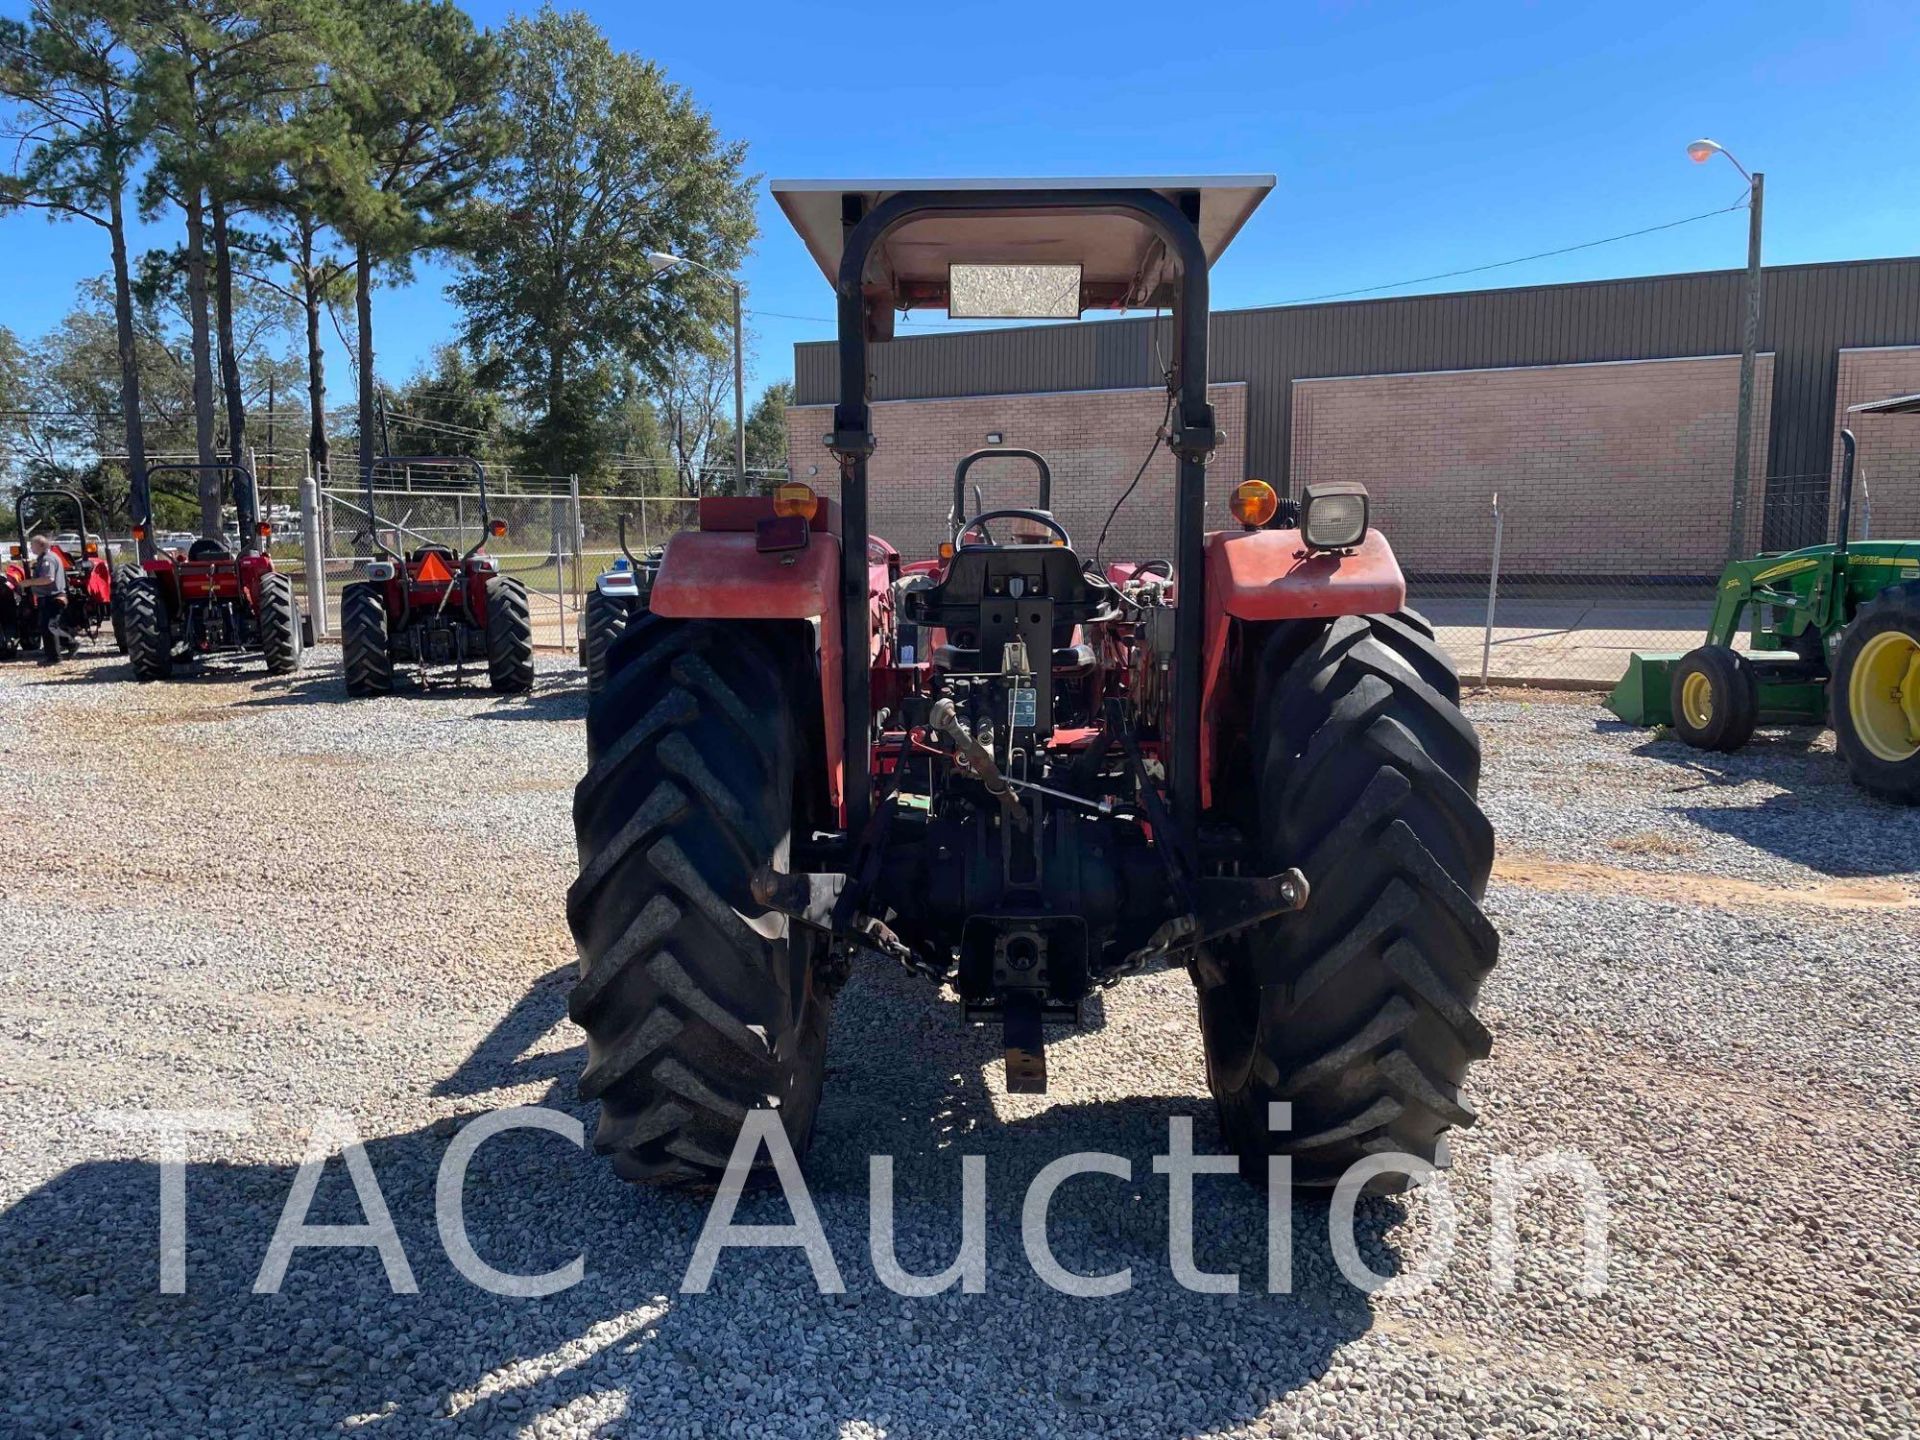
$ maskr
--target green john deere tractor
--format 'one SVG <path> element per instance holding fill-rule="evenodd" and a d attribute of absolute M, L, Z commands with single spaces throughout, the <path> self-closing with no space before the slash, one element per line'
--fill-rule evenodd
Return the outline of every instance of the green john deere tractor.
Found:
<path fill-rule="evenodd" d="M 1729 563 L 1720 579 L 1706 643 L 1687 654 L 1635 654 L 1606 706 L 1630 724 L 1670 726 L 1677 737 L 1697 748 L 1729 752 L 1743 746 L 1758 724 L 1830 724 L 1855 783 L 1887 800 L 1920 805 L 1920 540 L 1849 540 L 1857 446 L 1852 428 L 1842 428 L 1843 462 L 1837 539 L 1833 542 Z M 1852 406 L 1848 414 L 1920 414 L 1920 394 Z M 1737 652 L 1732 643 L 1751 609 L 1751 653 Z"/>

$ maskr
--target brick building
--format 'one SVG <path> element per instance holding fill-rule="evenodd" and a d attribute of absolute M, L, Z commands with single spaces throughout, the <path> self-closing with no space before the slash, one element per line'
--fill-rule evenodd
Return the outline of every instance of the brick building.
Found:
<path fill-rule="evenodd" d="M 1243 477 L 1267 478 L 1284 492 L 1316 479 L 1361 479 L 1409 572 L 1434 577 L 1485 574 L 1496 493 L 1503 511 L 1503 572 L 1543 576 L 1703 575 L 1717 570 L 1728 543 L 1743 271 L 1215 313 L 1211 373 L 1225 440 L 1210 469 L 1209 524 L 1225 524 L 1224 495 Z M 1057 509 L 1088 554 L 1107 511 L 1146 457 L 1165 404 L 1156 369 L 1167 345 L 1164 320 L 1131 319 L 929 335 L 874 346 L 873 531 L 918 554 L 938 541 L 957 459 L 992 442 L 1037 449 L 1054 461 Z M 1840 418 L 1846 404 L 1920 390 L 1920 257 L 1766 269 L 1747 544 L 1781 547 L 1825 536 L 1833 508 Z M 1875 416 L 1858 429 L 1876 534 L 1920 533 L 1920 424 Z M 821 444 L 835 393 L 831 342 L 796 345 L 796 402 L 788 420 L 793 472 L 831 493 L 834 469 Z M 1170 463 L 1163 447 L 1114 526 L 1107 553 L 1164 555 L 1171 547 Z M 1029 503 L 1028 480 L 996 482 L 981 466 L 987 504 Z"/>

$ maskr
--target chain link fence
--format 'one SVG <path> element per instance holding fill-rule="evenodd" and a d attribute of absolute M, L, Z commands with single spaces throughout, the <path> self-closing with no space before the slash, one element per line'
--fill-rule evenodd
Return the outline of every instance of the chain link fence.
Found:
<path fill-rule="evenodd" d="M 1617 476 L 1581 492 L 1507 473 L 1476 498 L 1451 492 L 1444 508 L 1424 486 L 1378 486 L 1373 495 L 1373 522 L 1394 544 L 1408 578 L 1410 603 L 1425 614 L 1469 683 L 1599 686 L 1617 682 L 1632 651 L 1683 652 L 1703 641 L 1722 565 L 1731 547 L 1742 557 L 1831 540 L 1838 530 L 1838 478 L 1818 473 L 1755 478 L 1734 545 L 1730 488 L 1723 479 L 1653 471 L 1628 482 Z M 508 530 L 487 546 L 504 572 L 523 579 L 533 604 L 538 644 L 572 647 L 579 608 L 599 574 L 626 549 L 641 558 L 696 522 L 697 501 L 689 498 L 579 494 L 563 481 L 546 490 L 489 491 L 488 509 Z M 482 512 L 478 490 L 404 477 L 375 491 L 372 518 L 359 490 L 335 486 L 318 491 L 317 526 L 329 630 L 336 629 L 340 591 L 365 573 L 375 525 L 388 548 L 407 552 L 430 542 L 462 552 L 481 538 Z M 1856 476 L 1851 538 L 1900 538 L 1920 515 L 1920 472 Z M 298 487 L 263 486 L 263 512 L 273 525 L 275 561 L 297 574 L 306 572 Z M 1164 550 L 1173 545 L 1169 515 Z"/>
<path fill-rule="evenodd" d="M 341 595 L 347 585 L 362 579 L 379 546 L 405 555 L 427 545 L 442 545 L 461 555 L 481 540 L 488 520 L 505 523 L 505 535 L 488 539 L 487 550 L 503 574 L 518 577 L 526 587 L 532 607 L 536 645 L 571 647 L 575 643 L 577 614 L 596 577 L 619 557 L 622 516 L 628 545 L 636 556 L 663 543 L 670 533 L 694 525 L 696 501 L 674 497 L 579 496 L 570 489 L 537 493 L 488 491 L 483 504 L 478 488 L 440 486 L 399 488 L 384 485 L 373 492 L 371 512 L 363 489 L 330 488 L 317 491 L 317 528 L 327 633 L 337 631 Z M 309 568 L 302 530 L 299 492 L 263 491 L 263 509 L 289 516 L 284 530 L 276 519 L 273 546 L 276 562 L 305 581 Z"/>
<path fill-rule="evenodd" d="M 1477 515 L 1466 509 L 1441 519 L 1421 511 L 1420 489 L 1375 496 L 1373 520 L 1394 542 L 1408 576 L 1410 605 L 1426 614 L 1464 677 L 1478 683 L 1583 686 L 1616 683 L 1633 651 L 1682 653 L 1704 642 L 1719 576 L 1730 550 L 1742 558 L 1833 540 L 1838 530 L 1839 486 L 1825 474 L 1757 477 L 1750 487 L 1735 542 L 1730 485 L 1701 486 L 1698 477 L 1654 474 L 1626 484 L 1615 481 L 1586 495 L 1570 495 L 1564 484 L 1534 486 L 1512 477 L 1487 493 Z M 1879 478 L 1856 476 L 1851 539 L 1874 537 L 1874 511 L 1909 513 L 1920 496 L 1920 475 Z M 1718 490 L 1719 504 L 1702 503 L 1702 496 Z"/>

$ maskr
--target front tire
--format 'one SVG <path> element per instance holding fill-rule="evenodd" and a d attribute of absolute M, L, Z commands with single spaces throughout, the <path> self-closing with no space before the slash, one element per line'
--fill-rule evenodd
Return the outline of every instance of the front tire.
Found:
<path fill-rule="evenodd" d="M 811 656 L 795 635 L 753 623 L 676 621 L 640 616 L 613 652 L 608 683 L 588 704 L 589 768 L 573 801 L 581 869 L 566 906 L 581 962 L 568 1013 L 588 1034 L 588 1061 L 578 1093 L 602 1106 L 594 1143 L 627 1181 L 710 1187 L 718 1183 L 748 1110 L 775 1107 L 796 1154 L 809 1142 L 822 1083 L 830 998 L 821 976 L 823 937 L 754 902 L 750 879 L 762 864 L 785 872 L 795 823 L 795 770 L 819 763 L 809 741 L 819 729 L 802 721 L 816 705 Z"/>
<path fill-rule="evenodd" d="M 387 694 L 392 690 L 394 669 L 389 643 L 387 614 L 380 587 L 371 583 L 359 582 L 347 586 L 342 593 L 341 625 L 343 672 L 347 693 L 351 698 Z"/>
<path fill-rule="evenodd" d="M 1459 1093 L 1468 1065 L 1490 1053 L 1491 1038 L 1471 1007 L 1497 956 L 1498 937 L 1480 909 L 1493 858 L 1493 833 L 1475 798 L 1480 765 L 1478 737 L 1458 707 L 1458 677 L 1423 621 L 1411 613 L 1276 626 L 1264 638 L 1251 716 L 1252 822 L 1266 869 L 1300 866 L 1312 887 L 1305 911 L 1204 951 L 1194 964 L 1208 1074 L 1224 1134 L 1252 1178 L 1263 1178 L 1266 1155 L 1290 1155 L 1295 1184 L 1329 1185 L 1367 1155 L 1392 1151 L 1438 1166 L 1446 1164 L 1444 1132 L 1476 1118 Z M 1290 1106 L 1287 1125 L 1270 1128 L 1275 1103 Z"/>
<path fill-rule="evenodd" d="M 1837 653 L 1831 707 L 1837 746 L 1855 783 L 1872 794 L 1902 804 L 1920 804 L 1920 583 L 1892 587 L 1859 609 L 1845 631 Z"/>
<path fill-rule="evenodd" d="M 503 693 L 527 693 L 533 687 L 534 675 L 533 635 L 529 600 L 523 583 L 516 578 L 494 575 L 486 583 L 488 664 L 491 689 Z"/>
<path fill-rule="evenodd" d="M 597 693 L 605 685 L 608 657 L 612 648 L 628 626 L 631 614 L 629 602 L 594 589 L 587 597 L 582 622 L 581 661 L 586 672 L 588 694 Z"/>
<path fill-rule="evenodd" d="M 261 577 L 258 589 L 256 624 L 267 672 L 276 676 L 288 674 L 299 668 L 303 655 L 300 621 L 291 577 L 281 572 L 269 572 Z"/>
<path fill-rule="evenodd" d="M 1759 718 L 1758 676 L 1747 657 L 1725 645 L 1704 645 L 1687 654 L 1675 667 L 1669 683 L 1673 733 L 1692 748 L 1731 753 L 1749 742 Z"/>
<path fill-rule="evenodd" d="M 126 584 L 123 612 L 128 644 L 128 654 L 136 679 L 142 683 L 170 678 L 173 670 L 173 644 L 172 625 L 156 583 L 144 573 Z"/>

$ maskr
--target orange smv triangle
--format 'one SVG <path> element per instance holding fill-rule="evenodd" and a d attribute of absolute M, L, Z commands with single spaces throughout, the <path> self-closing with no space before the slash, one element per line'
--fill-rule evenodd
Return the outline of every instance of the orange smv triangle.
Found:
<path fill-rule="evenodd" d="M 429 550 L 421 562 L 416 578 L 421 583 L 446 583 L 453 579 L 452 573 L 437 552 Z"/>

